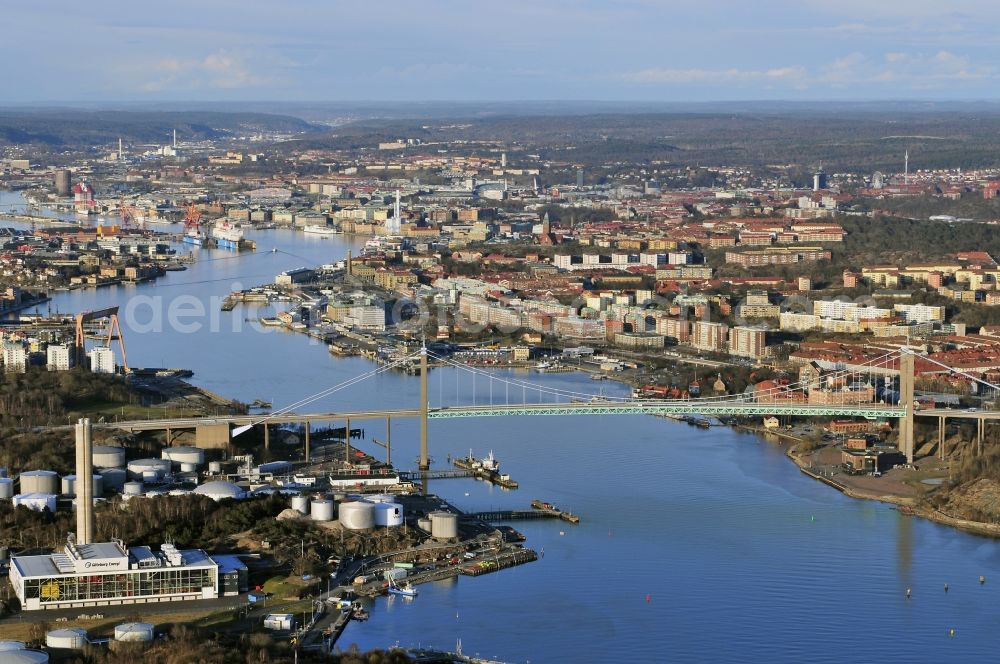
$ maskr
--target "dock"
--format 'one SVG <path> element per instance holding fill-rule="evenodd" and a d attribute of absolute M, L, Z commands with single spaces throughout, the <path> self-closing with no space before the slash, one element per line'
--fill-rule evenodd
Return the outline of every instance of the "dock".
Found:
<path fill-rule="evenodd" d="M 579 523 L 580 520 L 578 516 L 567 511 L 561 510 L 554 505 L 534 498 L 531 502 L 531 506 L 533 510 L 553 516 L 574 524 Z"/>
<path fill-rule="evenodd" d="M 533 549 L 518 549 L 517 550 L 506 552 L 499 554 L 493 559 L 480 561 L 463 565 L 460 569 L 461 574 L 469 576 L 478 576 L 494 572 L 530 562 L 536 561 L 539 557 Z"/>
<path fill-rule="evenodd" d="M 519 484 L 508 475 L 500 473 L 494 470 L 484 467 L 482 460 L 476 459 L 470 455 L 469 457 L 454 459 L 453 463 L 455 467 L 468 472 L 471 476 L 491 483 L 502 488 L 513 490 L 519 488 Z"/>

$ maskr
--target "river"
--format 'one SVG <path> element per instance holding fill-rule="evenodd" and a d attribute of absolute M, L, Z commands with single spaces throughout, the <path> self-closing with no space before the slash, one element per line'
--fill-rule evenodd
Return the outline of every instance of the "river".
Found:
<path fill-rule="evenodd" d="M 631 416 L 581 416 L 431 421 L 431 452 L 440 467 L 448 456 L 493 450 L 522 488 L 507 493 L 473 480 L 433 481 L 430 489 L 466 509 L 525 508 L 532 497 L 547 500 L 581 515 L 580 525 L 540 521 L 517 524 L 532 548 L 545 554 L 538 562 L 489 575 L 421 586 L 417 599 L 378 599 L 369 622 L 349 625 L 340 646 L 421 645 L 452 649 L 460 638 L 465 651 L 510 661 L 760 662 L 983 661 L 993 659 L 1000 641 L 1000 556 L 995 542 L 901 514 L 888 505 L 851 499 L 801 474 L 780 446 L 724 428 L 700 429 L 660 418 Z M 322 239 L 284 230 L 253 232 L 259 250 L 254 255 L 199 249 L 199 262 L 150 284 L 58 293 L 41 310 L 68 312 L 133 302 L 125 334 L 131 365 L 183 367 L 195 370 L 194 383 L 240 400 L 266 399 L 281 407 L 374 367 L 361 358 L 338 359 L 303 335 L 262 329 L 244 320 L 261 314 L 244 307 L 219 315 L 217 300 L 232 290 L 272 280 L 280 270 L 335 261 L 360 242 L 341 237 Z M 311 410 L 416 407 L 420 381 L 388 372 L 309 406 Z M 444 368 L 430 374 L 431 404 L 490 399 L 490 381 L 470 377 Z M 624 386 L 572 374 L 520 374 L 513 377 L 580 392 L 624 393 Z M 402 467 L 413 466 L 417 455 L 416 422 L 393 425 L 394 460 Z M 193 311 L 199 302 L 207 313 L 182 319 L 201 329 L 149 331 L 153 311 Z M 492 384 L 492 399 L 507 399 L 503 386 Z M 382 424 L 365 423 L 370 435 L 383 436 Z M 360 447 L 379 456 L 379 447 L 363 442 Z"/>

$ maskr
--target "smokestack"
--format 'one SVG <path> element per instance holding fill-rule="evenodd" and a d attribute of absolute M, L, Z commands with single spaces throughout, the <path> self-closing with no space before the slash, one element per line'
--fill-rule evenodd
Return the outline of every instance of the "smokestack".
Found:
<path fill-rule="evenodd" d="M 173 129 L 173 140 L 172 147 L 175 148 L 177 147 L 177 138 L 176 129 Z"/>
<path fill-rule="evenodd" d="M 76 513 L 77 522 L 76 544 L 88 544 L 92 543 L 94 525 L 93 502 L 93 470 L 92 447 L 92 431 L 90 419 L 84 418 L 78 420 L 76 427 Z"/>
<path fill-rule="evenodd" d="M 352 251 L 348 249 L 347 256 L 345 266 L 347 276 L 352 276 Z"/>
<path fill-rule="evenodd" d="M 119 161 L 124 161 L 123 144 L 122 138 L 119 138 L 119 148 L 118 155 Z"/>

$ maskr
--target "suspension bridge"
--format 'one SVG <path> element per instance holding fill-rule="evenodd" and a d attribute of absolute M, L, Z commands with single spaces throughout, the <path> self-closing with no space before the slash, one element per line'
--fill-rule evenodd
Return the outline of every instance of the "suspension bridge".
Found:
<path fill-rule="evenodd" d="M 173 430 L 195 430 L 198 444 L 206 447 L 228 445 L 232 438 L 258 426 L 263 428 L 265 446 L 269 446 L 270 425 L 295 424 L 304 428 L 305 459 L 310 460 L 310 427 L 317 422 L 345 422 L 348 431 L 352 421 L 385 420 L 386 440 L 378 444 L 391 450 L 391 425 L 393 418 L 420 418 L 420 470 L 425 471 L 430 467 L 428 428 L 429 420 L 480 417 L 612 415 L 659 415 L 847 417 L 898 421 L 898 448 L 912 464 L 914 451 L 914 417 L 938 417 L 942 454 L 945 420 L 963 417 L 978 420 L 977 434 L 980 450 L 987 420 L 1000 419 L 1000 412 L 940 409 L 920 410 L 914 397 L 915 360 L 939 365 L 938 373 L 957 374 L 998 391 L 998 386 L 906 350 L 884 353 L 846 367 L 836 368 L 794 381 L 770 381 L 749 387 L 744 393 L 681 399 L 647 399 L 631 396 L 608 396 L 549 386 L 469 365 L 423 349 L 352 378 L 268 414 L 198 417 L 116 422 L 104 425 L 131 431 L 167 430 L 168 441 Z M 419 361 L 420 401 L 416 408 L 330 412 L 300 412 L 314 402 L 346 390 L 380 374 Z M 488 404 L 473 385 L 468 403 L 430 405 L 428 359 L 433 359 L 437 366 L 451 367 L 489 384 Z"/>

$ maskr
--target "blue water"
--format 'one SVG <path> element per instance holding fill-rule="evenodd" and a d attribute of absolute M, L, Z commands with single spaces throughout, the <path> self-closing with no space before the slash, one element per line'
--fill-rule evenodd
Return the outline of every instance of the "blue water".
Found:
<path fill-rule="evenodd" d="M 340 645 L 383 647 L 395 644 L 453 648 L 460 638 L 465 651 L 510 661 L 555 662 L 619 661 L 652 662 L 853 662 L 992 661 L 1000 643 L 1000 557 L 996 543 L 898 513 L 888 505 L 850 499 L 804 476 L 784 456 L 783 447 L 720 427 L 705 431 L 657 417 L 595 416 L 449 420 L 430 423 L 431 447 L 437 465 L 446 466 L 446 457 L 493 449 L 521 489 L 510 493 L 470 479 L 433 482 L 430 489 L 469 511 L 503 506 L 525 508 L 532 497 L 550 501 L 581 515 L 582 523 L 532 522 L 517 524 L 542 560 L 495 574 L 422 586 L 416 600 L 378 599 L 368 622 L 349 625 Z M 242 307 L 229 314 L 218 314 L 218 298 L 235 289 L 270 280 L 283 269 L 338 260 L 359 243 L 277 231 L 253 233 L 260 249 L 255 255 L 198 249 L 204 259 L 185 272 L 171 273 L 155 284 L 57 294 L 50 306 L 63 312 L 131 302 L 136 296 L 160 298 L 163 310 L 186 295 L 205 306 L 205 324 L 196 332 L 141 332 L 147 320 L 125 330 L 132 365 L 194 368 L 194 382 L 232 398 L 272 400 L 277 408 L 375 367 L 362 358 L 338 359 L 303 335 L 260 329 L 244 320 L 261 312 Z M 417 379 L 389 372 L 309 406 L 313 410 L 414 407 L 420 390 Z M 448 368 L 431 373 L 429 391 L 431 403 L 519 401 L 517 389 Z M 572 374 L 498 374 L 585 393 L 625 394 L 625 387 Z M 393 457 L 401 467 L 411 466 L 417 455 L 416 421 L 393 424 Z M 383 436 L 384 423 L 364 422 L 369 435 Z M 369 453 L 382 454 L 377 446 L 360 443 Z"/>

